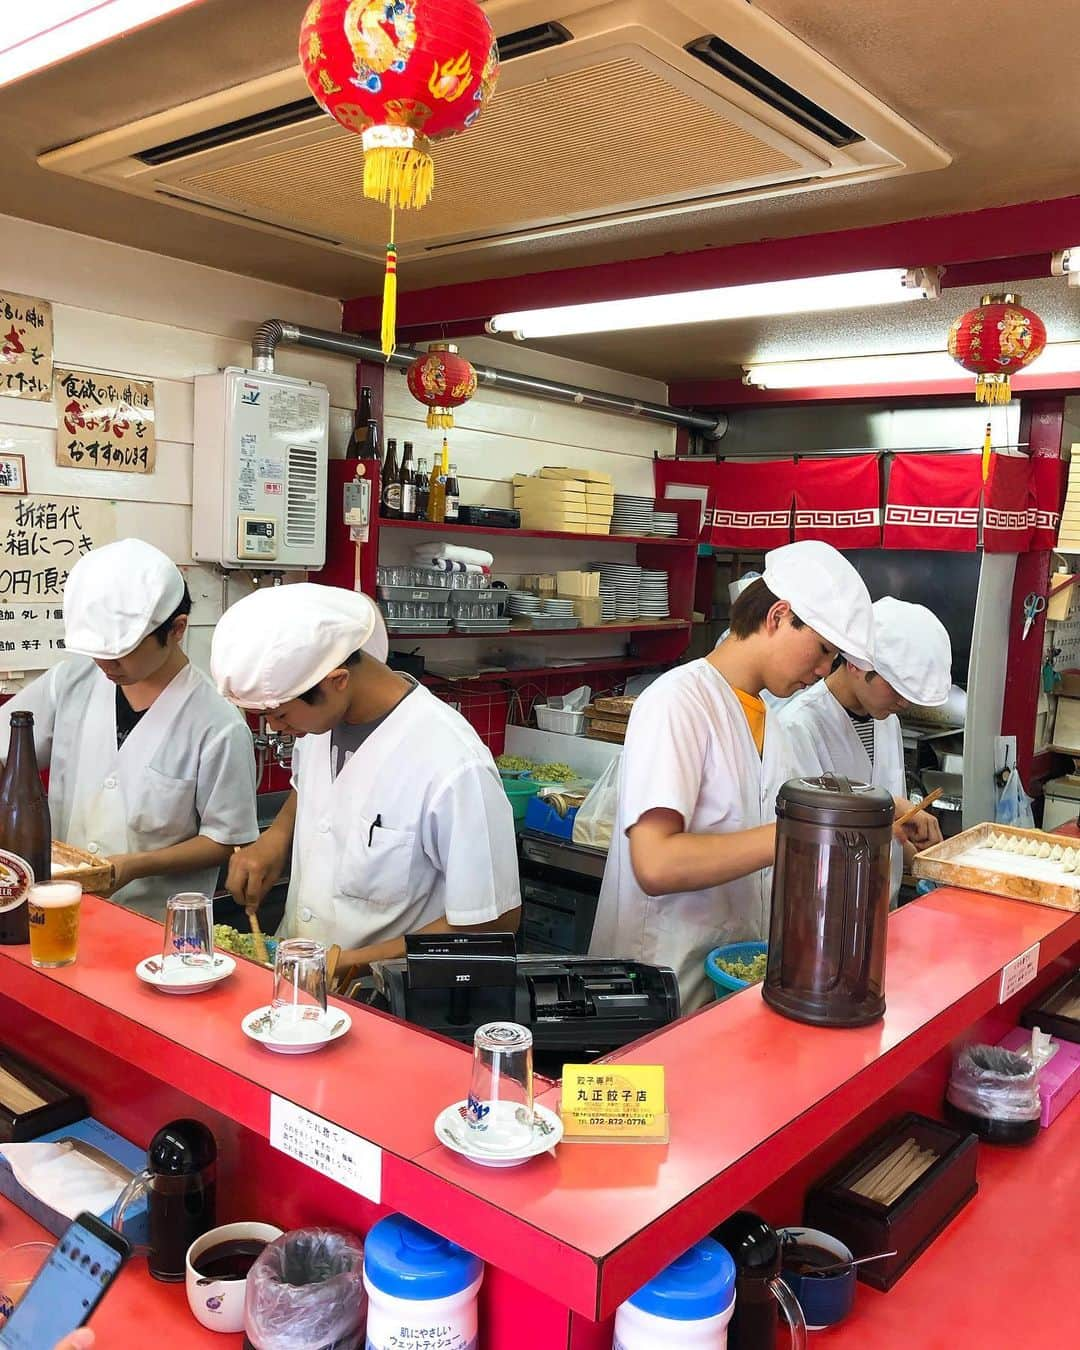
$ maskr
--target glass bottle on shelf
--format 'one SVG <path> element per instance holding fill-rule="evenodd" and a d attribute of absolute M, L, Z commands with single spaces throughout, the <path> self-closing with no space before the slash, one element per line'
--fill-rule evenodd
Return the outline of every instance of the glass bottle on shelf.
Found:
<path fill-rule="evenodd" d="M 379 459 L 379 445 L 378 426 L 373 414 L 372 391 L 371 387 L 363 386 L 353 428 L 345 456 L 346 460 L 366 460 L 370 461 Z"/>
<path fill-rule="evenodd" d="M 444 437 L 441 457 L 435 457 L 429 481 L 429 498 L 427 520 L 432 523 L 441 524 L 445 522 L 446 484 L 449 470 L 448 459 L 448 445 Z"/>
<path fill-rule="evenodd" d="M 445 507 L 444 518 L 447 523 L 457 523 L 459 518 L 460 489 L 459 489 L 456 465 L 450 463 L 445 490 Z"/>
<path fill-rule="evenodd" d="M 403 454 L 401 470 L 401 515 L 403 520 L 417 520 L 417 497 L 416 480 L 413 461 L 413 446 L 411 442 L 405 441 L 403 448 Z"/>
<path fill-rule="evenodd" d="M 429 475 L 426 458 L 419 458 L 416 476 L 416 514 L 418 520 L 427 520 L 430 489 Z"/>
<path fill-rule="evenodd" d="M 47 796 L 41 782 L 34 740 L 34 717 L 30 711 L 17 711 L 11 714 L 7 760 L 0 783 L 0 861 L 6 874 L 0 882 L 0 945 L 21 945 L 29 942 L 27 895 L 32 884 L 51 880 L 51 818 Z"/>
<path fill-rule="evenodd" d="M 397 458 L 397 441 L 390 437 L 387 442 L 387 449 L 382 471 L 381 512 L 382 516 L 388 519 L 401 519 L 401 486 L 400 469 Z"/>

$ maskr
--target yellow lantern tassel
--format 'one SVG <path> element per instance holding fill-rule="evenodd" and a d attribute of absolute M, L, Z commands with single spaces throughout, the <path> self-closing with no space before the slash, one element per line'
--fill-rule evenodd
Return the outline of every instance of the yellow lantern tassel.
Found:
<path fill-rule="evenodd" d="M 428 409 L 426 420 L 427 427 L 432 430 L 444 430 L 453 429 L 454 421 L 452 410 L 433 406 Z"/>
<path fill-rule="evenodd" d="M 366 197 L 405 209 L 420 209 L 430 201 L 434 184 L 434 163 L 421 138 L 417 138 L 417 143 L 412 146 L 378 145 L 365 149 L 363 191 Z"/>
<path fill-rule="evenodd" d="M 397 272 L 397 252 L 395 240 L 395 209 L 391 208 L 391 238 L 386 251 L 381 331 L 381 347 L 384 355 L 388 358 L 393 354 L 396 346 Z"/>
<path fill-rule="evenodd" d="M 1006 404 L 1010 401 L 1011 395 L 1010 385 L 1008 376 L 995 373 L 978 375 L 976 385 L 976 402 L 991 405 L 1001 405 Z"/>
<path fill-rule="evenodd" d="M 990 470 L 992 451 L 992 441 L 991 424 L 988 422 L 986 426 L 982 455 L 982 479 L 985 484 L 988 481 Z"/>

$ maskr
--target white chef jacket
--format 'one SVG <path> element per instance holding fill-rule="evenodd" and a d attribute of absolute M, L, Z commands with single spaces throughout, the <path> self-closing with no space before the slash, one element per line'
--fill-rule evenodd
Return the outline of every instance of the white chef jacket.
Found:
<path fill-rule="evenodd" d="M 898 717 L 894 715 L 874 722 L 874 750 L 873 765 L 846 711 L 823 680 L 792 698 L 778 715 L 788 739 L 799 776 L 812 777 L 827 773 L 840 773 L 851 779 L 883 788 L 895 797 L 907 796 L 902 733 Z M 902 879 L 903 861 L 902 845 L 894 839 L 891 858 L 891 904 L 896 904 Z"/>
<path fill-rule="evenodd" d="M 706 659 L 699 659 L 664 674 L 637 699 L 629 722 L 621 766 L 617 819 L 602 885 L 590 950 L 593 955 L 629 958 L 673 968 L 678 976 L 683 1012 L 693 1011 L 712 997 L 703 962 L 712 948 L 734 942 L 767 939 L 771 893 L 771 867 L 705 890 L 650 897 L 639 886 L 631 864 L 628 832 L 648 810 L 663 808 L 678 812 L 688 833 L 733 833 L 773 822 L 776 786 L 790 776 L 785 741 L 774 714 L 767 709 L 763 753 L 759 757 L 745 713 L 732 687 Z"/>
<path fill-rule="evenodd" d="M 49 800 L 54 838 L 101 856 L 160 849 L 202 834 L 223 845 L 245 845 L 258 837 L 255 764 L 251 733 L 241 714 L 218 694 L 205 676 L 192 665 L 184 666 L 150 706 L 117 750 L 115 687 L 89 658 L 73 655 L 40 676 L 0 709 L 0 748 L 6 753 L 11 712 L 22 710 L 34 713 L 35 744 L 40 766 L 49 768 Z M 138 879 L 119 890 L 114 898 L 128 907 L 161 921 L 169 895 L 192 890 L 212 895 L 217 887 L 217 867 L 194 872 Z"/>
<path fill-rule="evenodd" d="M 460 714 L 419 685 L 377 726 L 334 778 L 331 769 L 331 733 L 297 739 L 293 756 L 293 786 L 298 796 L 288 903 L 279 936 L 304 937 L 350 949 L 402 937 L 445 917 L 452 926 L 466 926 L 489 922 L 521 905 L 512 811 L 489 751 Z"/>

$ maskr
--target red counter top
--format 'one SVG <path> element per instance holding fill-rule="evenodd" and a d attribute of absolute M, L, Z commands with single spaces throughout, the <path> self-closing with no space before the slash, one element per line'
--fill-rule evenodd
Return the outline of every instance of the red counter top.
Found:
<path fill-rule="evenodd" d="M 752 990 L 686 1019 L 618 1057 L 666 1066 L 673 1134 L 667 1146 L 568 1145 L 517 1170 L 490 1171 L 468 1164 L 434 1142 L 431 1125 L 438 1110 L 466 1093 L 468 1051 L 376 1013 L 352 1007 L 352 1034 L 316 1056 L 275 1057 L 243 1037 L 239 1021 L 271 996 L 268 972 L 242 961 L 235 976 L 205 995 L 181 998 L 162 996 L 137 982 L 132 969 L 160 941 L 160 928 L 104 902 L 86 899 L 79 964 L 64 971 L 33 971 L 26 949 L 0 949 L 0 985 L 8 996 L 158 1077 L 183 1085 L 191 1096 L 266 1136 L 271 1092 L 279 1094 L 378 1144 L 384 1150 L 382 1201 L 462 1242 L 478 1255 L 588 1317 L 603 1317 L 640 1284 L 941 1049 L 997 1003 L 1000 968 L 1038 941 L 1042 966 L 1080 941 L 1080 915 L 969 892 L 942 889 L 899 912 L 890 920 L 886 1018 L 874 1027 L 840 1032 L 806 1027 L 775 1015 Z"/>

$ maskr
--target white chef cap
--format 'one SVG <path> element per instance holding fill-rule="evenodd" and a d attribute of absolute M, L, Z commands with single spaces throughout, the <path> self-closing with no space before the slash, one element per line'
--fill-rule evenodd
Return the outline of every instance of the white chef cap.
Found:
<path fill-rule="evenodd" d="M 126 657 L 176 610 L 184 594 L 184 578 L 174 562 L 155 547 L 139 539 L 129 538 L 105 545 L 86 554 L 73 566 L 65 584 L 63 604 L 66 646 L 70 651 L 102 661 Z"/>
<path fill-rule="evenodd" d="M 806 540 L 783 546 L 766 553 L 763 581 L 774 596 L 789 603 L 796 616 L 847 657 L 866 663 L 866 669 L 873 665 L 873 621 L 871 601 L 865 585 L 853 565 L 831 546 L 822 542 Z"/>
<path fill-rule="evenodd" d="M 947 701 L 951 686 L 952 651 L 948 632 L 938 618 L 926 607 L 885 596 L 873 605 L 874 635 L 874 670 L 889 683 L 900 697 L 917 706 L 928 707 L 940 706 Z"/>
<path fill-rule="evenodd" d="M 229 608 L 215 627 L 211 652 L 211 672 L 221 694 L 236 705 L 257 710 L 273 710 L 310 689 L 375 636 L 377 649 L 377 609 L 373 602 L 361 593 L 310 583 L 299 583 L 258 590 Z"/>

